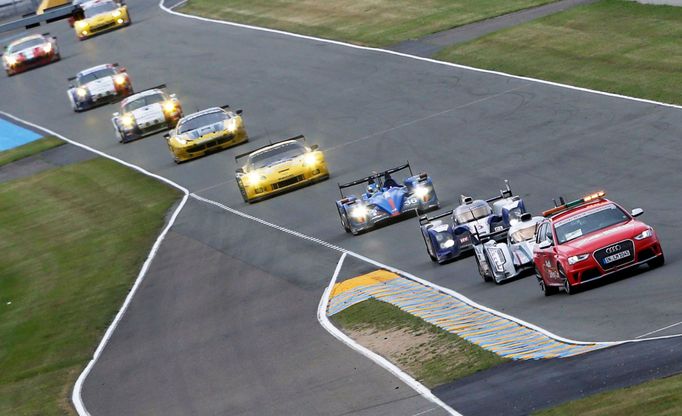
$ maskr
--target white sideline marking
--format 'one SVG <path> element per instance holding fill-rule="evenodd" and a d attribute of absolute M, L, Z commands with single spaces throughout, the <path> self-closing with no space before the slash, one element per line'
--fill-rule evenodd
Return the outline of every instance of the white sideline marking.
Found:
<path fill-rule="evenodd" d="M 428 400 L 440 406 L 451 415 L 458 416 L 463 416 L 443 402 L 433 394 L 430 390 L 386 359 L 356 342 L 333 325 L 328 318 L 326 313 L 331 291 L 336 282 L 347 253 L 343 252 L 336 266 L 333 276 L 325 290 L 320 300 L 317 312 L 317 318 L 323 328 L 340 341 L 376 363 L 398 378 Z M 416 414 L 418 415 L 423 414 L 433 409 L 426 410 Z"/>
<path fill-rule="evenodd" d="M 646 337 L 646 336 L 666 330 L 682 324 L 682 321 L 675 323 L 656 330 L 648 332 L 637 337 L 634 339 L 638 339 Z"/>
<path fill-rule="evenodd" d="M 484 69 L 427 58 L 417 56 L 391 50 L 378 48 L 355 45 L 350 43 L 328 39 L 321 38 L 268 28 L 197 16 L 178 12 L 172 9 L 178 5 L 171 6 L 171 8 L 165 7 L 165 0 L 159 0 L 159 7 L 164 11 L 170 14 L 181 17 L 247 29 L 272 33 L 298 38 L 342 46 L 357 49 L 387 54 L 430 63 L 477 72 L 490 74 L 548 85 L 563 88 L 594 94 L 639 102 L 677 109 L 682 109 L 682 105 L 673 104 L 601 91 L 533 78 L 515 75 L 498 71 Z"/>

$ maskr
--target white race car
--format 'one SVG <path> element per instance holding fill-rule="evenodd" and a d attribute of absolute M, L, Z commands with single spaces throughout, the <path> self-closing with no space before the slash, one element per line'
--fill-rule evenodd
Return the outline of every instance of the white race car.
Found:
<path fill-rule="evenodd" d="M 134 92 L 132 83 L 126 69 L 115 63 L 100 65 L 86 69 L 80 72 L 74 77 L 67 79 L 71 82 L 67 93 L 73 109 L 76 112 L 84 111 L 106 103 L 114 102 L 123 97 L 127 97 Z"/>
<path fill-rule="evenodd" d="M 507 240 L 503 242 L 497 242 L 492 234 L 479 240 L 474 249 L 479 272 L 484 281 L 493 281 L 498 284 L 518 276 L 523 272 L 534 267 L 533 256 L 533 250 L 536 243 L 535 234 L 538 224 L 544 217 L 532 217 L 530 213 L 524 213 L 521 217 L 521 221 L 514 223 L 507 232 Z"/>
<path fill-rule="evenodd" d="M 174 94 L 167 94 L 161 90 L 167 86 L 163 84 L 137 93 L 122 101 L 120 111 L 113 114 L 112 122 L 115 129 L 116 138 L 123 144 L 157 132 L 169 130 L 174 128 L 183 115 L 181 104 Z"/>

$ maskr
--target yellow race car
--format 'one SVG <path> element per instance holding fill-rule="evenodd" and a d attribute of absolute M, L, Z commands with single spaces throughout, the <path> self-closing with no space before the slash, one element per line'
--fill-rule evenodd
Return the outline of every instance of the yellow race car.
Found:
<path fill-rule="evenodd" d="M 329 178 L 329 173 L 323 153 L 319 150 L 317 145 L 306 146 L 304 136 L 300 135 L 290 139 L 279 141 L 241 155 L 236 156 L 236 162 L 243 158 L 248 158 L 245 165 L 236 170 L 236 182 L 245 202 L 251 203 L 279 193 L 327 179 Z"/>
<path fill-rule="evenodd" d="M 112 0 L 92 0 L 81 4 L 82 14 L 82 18 L 74 21 L 74 30 L 79 40 L 83 40 L 95 35 L 129 25 L 131 22 L 128 12 L 127 5 L 122 4 Z"/>
<path fill-rule="evenodd" d="M 248 141 L 248 136 L 241 115 L 243 110 L 231 111 L 229 105 L 215 107 L 191 114 L 180 119 L 175 128 L 165 135 L 171 153 L 175 162 L 179 163 L 231 147 Z"/>

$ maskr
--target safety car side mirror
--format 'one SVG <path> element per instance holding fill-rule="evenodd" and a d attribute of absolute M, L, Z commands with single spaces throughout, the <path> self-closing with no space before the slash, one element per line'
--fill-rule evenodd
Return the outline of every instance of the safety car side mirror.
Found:
<path fill-rule="evenodd" d="M 319 145 L 315 144 L 314 144 L 310 147 L 311 149 L 311 151 L 315 151 L 315 150 L 319 149 Z"/>
<path fill-rule="evenodd" d="M 545 240 L 540 243 L 539 243 L 538 247 L 541 249 L 546 249 L 552 246 L 552 242 L 549 240 Z"/>
<path fill-rule="evenodd" d="M 643 214 L 644 212 L 644 210 L 640 208 L 636 208 L 631 211 L 631 215 L 634 217 L 637 217 Z"/>

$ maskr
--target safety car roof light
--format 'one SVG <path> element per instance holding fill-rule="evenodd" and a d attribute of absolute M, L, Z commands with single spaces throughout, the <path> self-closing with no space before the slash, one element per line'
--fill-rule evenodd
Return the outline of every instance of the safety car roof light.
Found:
<path fill-rule="evenodd" d="M 603 198 L 606 194 L 605 191 L 600 191 L 595 193 L 587 195 L 582 198 L 561 205 L 542 212 L 542 216 L 547 217 L 574 207 Z"/>

